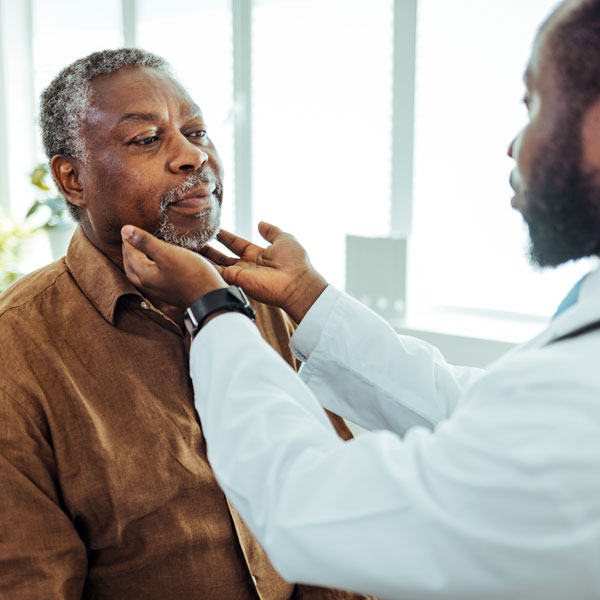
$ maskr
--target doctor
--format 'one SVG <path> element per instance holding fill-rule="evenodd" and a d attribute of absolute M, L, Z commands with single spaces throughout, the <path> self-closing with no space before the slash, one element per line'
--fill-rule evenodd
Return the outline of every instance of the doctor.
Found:
<path fill-rule="evenodd" d="M 524 599 L 600 599 L 600 271 L 593 271 L 571 291 L 546 330 L 484 371 L 448 365 L 436 349 L 417 339 L 399 336 L 380 318 L 348 296 L 332 287 L 315 271 L 298 241 L 264 222 L 258 229 L 270 244 L 265 250 L 223 231 L 219 239 L 240 258 L 227 258 L 214 249 L 204 249 L 216 268 L 199 255 L 165 244 L 133 226 L 122 228 L 126 274 L 149 297 L 188 307 L 188 327 L 195 337 L 191 347 L 191 370 L 210 461 L 221 485 L 283 576 L 291 580 L 351 589 L 385 598 Z M 562 3 L 538 34 L 525 78 L 530 122 L 509 147 L 516 164 L 510 180 L 516 193 L 513 202 L 529 226 L 534 262 L 551 266 L 600 252 L 600 0 L 573 0 Z M 299 378 L 261 339 L 242 294 L 227 284 L 239 285 L 256 298 L 283 307 L 299 324 L 291 345 L 305 363 Z M 339 440 L 322 412 L 321 405 L 373 431 L 346 443 Z"/>

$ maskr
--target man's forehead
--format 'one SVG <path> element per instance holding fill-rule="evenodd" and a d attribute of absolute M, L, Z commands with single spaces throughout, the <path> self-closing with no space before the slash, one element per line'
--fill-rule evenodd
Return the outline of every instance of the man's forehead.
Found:
<path fill-rule="evenodd" d="M 192 99 L 183 85 L 167 73 L 151 67 L 135 66 L 124 68 L 109 74 L 103 75 L 93 79 L 91 83 L 93 90 L 89 115 L 93 120 L 93 113 L 110 113 L 114 115 L 118 123 L 134 120 L 148 121 L 160 119 L 166 105 L 175 104 L 180 118 L 202 118 L 202 113 L 200 108 Z"/>

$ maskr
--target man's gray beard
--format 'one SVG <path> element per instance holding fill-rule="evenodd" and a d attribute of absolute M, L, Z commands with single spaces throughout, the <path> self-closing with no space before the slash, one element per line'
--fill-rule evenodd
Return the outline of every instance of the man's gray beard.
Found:
<path fill-rule="evenodd" d="M 213 210 L 205 210 L 193 216 L 196 218 L 206 218 L 210 216 L 210 220 L 202 230 L 198 232 L 179 232 L 170 220 L 166 211 L 162 213 L 161 221 L 154 232 L 155 236 L 164 241 L 196 252 L 206 245 L 215 238 L 220 228 L 220 224 L 221 210 L 219 202 L 216 202 Z"/>
<path fill-rule="evenodd" d="M 220 180 L 215 180 L 215 190 L 214 194 L 216 201 L 212 210 L 205 210 L 193 215 L 198 219 L 209 219 L 202 231 L 198 232 L 180 232 L 170 221 L 168 215 L 168 208 L 170 204 L 182 198 L 189 191 L 201 184 L 209 183 L 212 179 L 203 172 L 194 172 L 188 176 L 182 184 L 162 196 L 160 205 L 161 221 L 153 233 L 158 238 L 164 241 L 193 251 L 197 251 L 214 239 L 219 231 L 220 227 L 222 192 L 222 186 Z"/>

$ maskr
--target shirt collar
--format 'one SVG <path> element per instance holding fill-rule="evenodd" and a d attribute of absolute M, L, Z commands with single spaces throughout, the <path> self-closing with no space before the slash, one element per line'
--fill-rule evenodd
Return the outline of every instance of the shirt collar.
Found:
<path fill-rule="evenodd" d="M 89 241 L 82 229 L 78 227 L 73 236 L 66 255 L 65 262 L 75 281 L 83 293 L 109 324 L 115 325 L 115 315 L 117 304 L 120 298 L 126 295 L 134 295 L 142 297 L 136 289 L 129 281 L 122 270 L 111 261 Z"/>

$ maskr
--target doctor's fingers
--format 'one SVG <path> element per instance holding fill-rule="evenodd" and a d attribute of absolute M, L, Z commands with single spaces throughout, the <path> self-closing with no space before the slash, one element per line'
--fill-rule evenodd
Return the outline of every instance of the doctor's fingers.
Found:
<path fill-rule="evenodd" d="M 225 255 L 218 250 L 209 246 L 205 246 L 200 250 L 200 254 L 201 254 L 215 265 L 218 269 L 223 266 L 226 267 L 235 264 L 239 259 Z"/>

